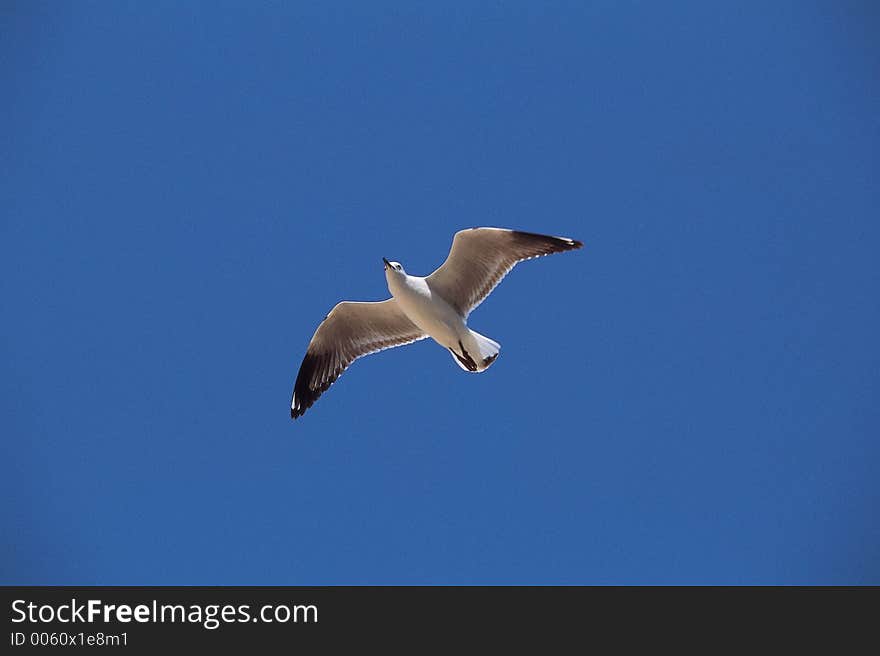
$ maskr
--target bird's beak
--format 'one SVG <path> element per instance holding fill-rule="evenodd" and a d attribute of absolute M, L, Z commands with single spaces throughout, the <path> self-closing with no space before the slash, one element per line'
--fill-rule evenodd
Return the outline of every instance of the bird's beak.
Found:
<path fill-rule="evenodd" d="M 384 263 L 385 269 L 389 268 L 390 267 L 390 263 L 387 259 L 383 257 L 382 259 Z"/>

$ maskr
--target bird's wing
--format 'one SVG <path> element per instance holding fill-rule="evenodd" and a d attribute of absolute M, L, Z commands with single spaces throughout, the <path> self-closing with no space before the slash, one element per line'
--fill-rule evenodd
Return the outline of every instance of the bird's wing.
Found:
<path fill-rule="evenodd" d="M 319 326 L 313 336 L 302 363 L 295 383 L 291 404 L 291 417 L 295 419 L 303 414 L 336 380 L 349 365 L 360 357 L 385 349 L 410 343 L 428 337 L 399 310 L 396 300 L 392 298 L 381 302 L 357 302 L 343 301 L 336 305 Z"/>
<path fill-rule="evenodd" d="M 505 229 L 483 227 L 459 231 L 455 234 L 451 250 L 445 262 L 426 279 L 429 286 L 454 307 L 465 317 L 482 302 L 517 262 L 554 253 L 577 249 L 583 246 L 582 242 L 566 238 L 550 236 Z"/>

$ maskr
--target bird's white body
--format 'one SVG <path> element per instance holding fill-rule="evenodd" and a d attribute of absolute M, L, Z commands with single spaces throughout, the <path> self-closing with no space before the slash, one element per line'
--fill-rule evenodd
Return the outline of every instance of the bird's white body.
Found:
<path fill-rule="evenodd" d="M 431 289 L 424 277 L 412 276 L 388 267 L 385 271 L 389 290 L 406 316 L 423 331 L 441 345 L 447 348 L 457 346 L 459 340 L 466 339 L 470 331 L 462 317 L 448 302 Z"/>
<path fill-rule="evenodd" d="M 481 372 L 490 366 L 500 352 L 500 345 L 469 329 L 463 316 L 432 287 L 426 278 L 408 275 L 397 262 L 386 268 L 386 277 L 389 290 L 400 308 L 409 320 L 440 345 L 448 349 L 459 366 L 466 371 Z"/>

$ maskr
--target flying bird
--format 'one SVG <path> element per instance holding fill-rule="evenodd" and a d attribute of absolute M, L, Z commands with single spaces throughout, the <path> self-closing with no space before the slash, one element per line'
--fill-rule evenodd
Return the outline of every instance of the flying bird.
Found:
<path fill-rule="evenodd" d="M 343 301 L 337 304 L 318 327 L 311 340 L 297 376 L 291 402 L 291 418 L 302 416 L 354 361 L 363 356 L 430 337 L 450 352 L 455 362 L 467 372 L 484 372 L 498 357 L 501 345 L 467 327 L 468 316 L 491 292 L 510 270 L 520 261 L 581 248 L 582 241 L 499 228 L 481 227 L 456 232 L 447 260 L 427 278 L 409 275 L 400 263 L 383 259 L 386 279 L 392 298 L 379 302 L 361 302 Z"/>

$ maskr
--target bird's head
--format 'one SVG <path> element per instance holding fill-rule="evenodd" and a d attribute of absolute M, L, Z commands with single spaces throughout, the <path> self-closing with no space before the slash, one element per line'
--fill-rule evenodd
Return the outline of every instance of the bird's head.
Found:
<path fill-rule="evenodd" d="M 399 262 L 389 261 L 385 258 L 383 258 L 385 272 L 387 277 L 401 275 L 405 275 L 405 271 L 403 267 Z"/>

